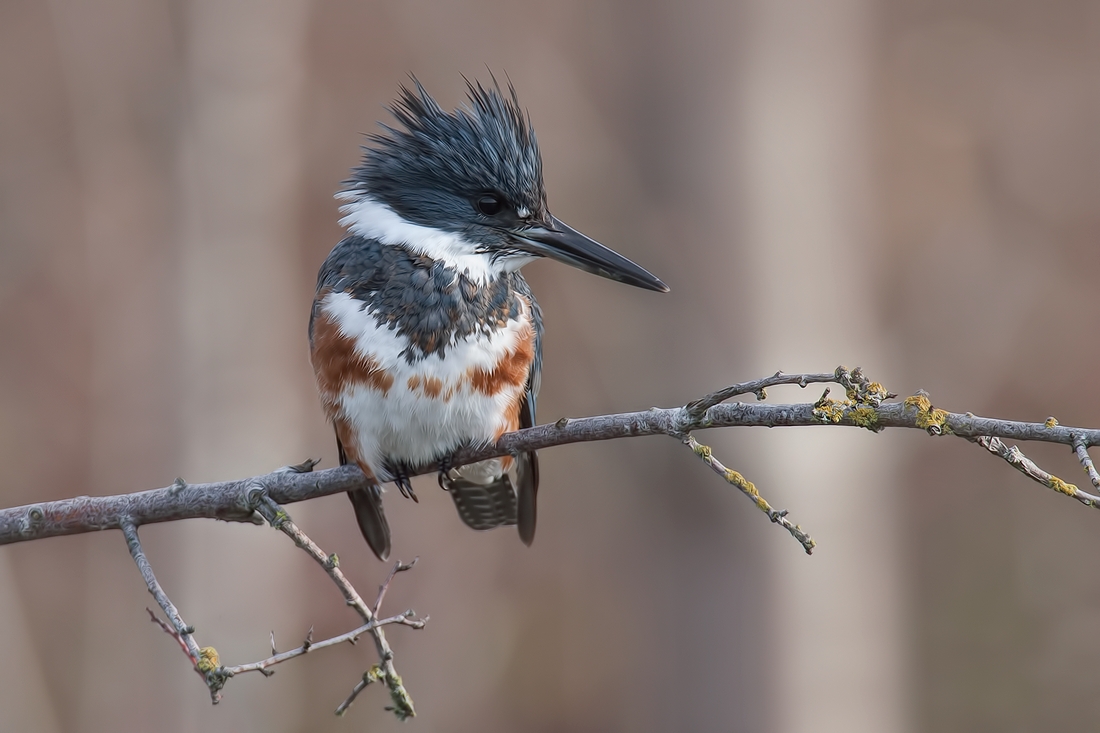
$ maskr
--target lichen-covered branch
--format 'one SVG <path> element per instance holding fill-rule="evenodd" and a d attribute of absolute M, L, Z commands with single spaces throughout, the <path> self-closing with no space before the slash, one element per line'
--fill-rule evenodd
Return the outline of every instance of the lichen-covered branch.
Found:
<path fill-rule="evenodd" d="M 951 435 L 964 438 L 995 437 L 1005 440 L 1047 442 L 1087 448 L 1100 444 L 1100 429 L 1063 426 L 1053 422 L 1020 422 L 956 413 L 933 407 L 927 394 L 920 392 L 900 402 L 889 402 L 888 392 L 879 384 L 865 380 L 858 371 L 840 368 L 832 374 L 778 375 L 724 389 L 685 406 L 580 418 L 570 418 L 506 434 L 496 444 L 466 448 L 456 455 L 453 466 L 529 450 L 537 450 L 573 443 L 656 435 L 680 437 L 695 429 L 728 427 L 853 426 L 877 432 L 887 428 L 919 429 L 934 435 Z M 363 487 L 362 473 L 351 465 L 308 473 L 280 472 L 240 480 L 203 484 L 187 484 L 181 480 L 166 488 L 113 496 L 72 498 L 0 510 L 0 544 L 107 529 L 119 529 L 127 516 L 135 526 L 191 518 L 211 518 L 232 521 L 253 521 L 253 511 L 248 499 L 250 487 L 262 483 L 271 499 L 283 505 Z M 827 395 L 813 403 L 790 404 L 718 403 L 728 395 L 759 393 L 769 385 L 822 383 L 826 376 L 845 389 L 846 399 L 836 400 Z M 433 473 L 438 467 L 425 465 L 417 473 Z"/>
<path fill-rule="evenodd" d="M 1008 446 L 997 437 L 982 436 L 972 440 L 990 452 L 1001 457 L 1012 466 L 1033 480 L 1053 490 L 1076 499 L 1087 506 L 1100 509 L 1100 497 L 1086 493 L 1077 487 L 1042 469 L 1033 461 L 1025 456 L 1017 446 Z"/>
<path fill-rule="evenodd" d="M 803 547 L 807 555 L 812 553 L 816 543 L 799 525 L 795 525 L 787 519 L 787 510 L 775 510 L 761 495 L 753 483 L 749 481 L 740 473 L 723 465 L 714 455 L 710 447 L 699 443 L 694 437 L 689 435 L 684 438 L 684 443 L 714 471 L 752 500 L 772 521 L 786 529 Z"/>

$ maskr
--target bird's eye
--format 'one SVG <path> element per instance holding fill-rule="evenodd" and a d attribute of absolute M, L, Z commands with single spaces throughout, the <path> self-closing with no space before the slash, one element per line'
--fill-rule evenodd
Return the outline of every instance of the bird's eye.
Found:
<path fill-rule="evenodd" d="M 479 212 L 486 216 L 494 216 L 498 214 L 503 210 L 504 206 L 502 199 L 498 196 L 494 194 L 486 194 L 479 197 L 476 202 L 476 207 Z"/>

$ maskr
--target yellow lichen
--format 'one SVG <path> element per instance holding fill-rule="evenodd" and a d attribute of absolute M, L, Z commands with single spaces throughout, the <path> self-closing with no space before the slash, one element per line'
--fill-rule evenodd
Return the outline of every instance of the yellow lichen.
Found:
<path fill-rule="evenodd" d="M 813 414 L 816 419 L 823 423 L 840 423 L 845 415 L 845 409 L 852 404 L 848 401 L 835 400 L 827 397 L 824 397 L 814 404 Z"/>
<path fill-rule="evenodd" d="M 880 383 L 876 382 L 871 382 L 868 386 L 866 392 L 868 395 L 872 395 L 883 400 L 888 398 L 890 394 L 888 390 Z"/>
<path fill-rule="evenodd" d="M 946 422 L 948 414 L 945 410 L 933 408 L 932 410 L 918 415 L 916 423 L 918 427 L 927 430 L 937 428 L 941 431 L 946 431 Z"/>
<path fill-rule="evenodd" d="M 908 408 L 913 408 L 917 410 L 915 423 L 918 428 L 924 429 L 931 434 L 942 434 L 950 431 L 946 423 L 948 416 L 947 411 L 933 407 L 926 393 L 918 392 L 917 394 L 906 398 L 903 404 Z"/>
<path fill-rule="evenodd" d="M 1052 417 L 1048 417 L 1043 426 L 1048 429 L 1052 429 L 1058 426 L 1058 422 L 1057 419 L 1051 416 Z"/>
<path fill-rule="evenodd" d="M 724 476 L 725 480 L 753 498 L 758 508 L 765 512 L 770 512 L 771 508 L 767 501 L 763 499 L 759 492 L 753 483 L 744 478 L 742 474 L 732 469 L 727 469 Z"/>
<path fill-rule="evenodd" d="M 844 366 L 840 366 L 833 372 L 837 383 L 844 387 L 847 400 L 854 405 L 866 405 L 877 408 L 883 401 L 897 396 L 888 391 L 881 383 L 871 381 L 863 375 L 862 369 L 847 370 Z"/>
<path fill-rule="evenodd" d="M 874 431 L 878 430 L 878 413 L 874 408 L 868 407 L 854 407 L 847 411 L 846 416 L 852 424 L 861 427 Z"/>
<path fill-rule="evenodd" d="M 926 394 L 922 393 L 918 393 L 918 394 L 908 397 L 904 400 L 904 405 L 910 408 L 914 408 L 921 412 L 928 411 L 931 407 L 931 403 Z"/>
<path fill-rule="evenodd" d="M 395 715 L 398 719 L 403 721 L 416 715 L 412 700 L 406 689 L 400 676 L 395 673 L 386 677 L 386 682 L 389 689 L 392 703 L 392 709 Z"/>
<path fill-rule="evenodd" d="M 861 404 L 865 403 L 875 405 L 877 405 L 891 396 L 888 390 L 880 383 L 874 382 L 848 387 L 846 390 L 846 395 L 849 400 Z"/>
<path fill-rule="evenodd" d="M 389 690 L 392 704 L 385 709 L 392 711 L 398 719 L 403 721 L 416 715 L 412 700 L 403 684 L 402 678 L 396 672 L 388 673 L 380 664 L 375 664 L 363 674 L 363 681 L 368 684 L 375 682 L 383 682 Z"/>
<path fill-rule="evenodd" d="M 199 650 L 200 658 L 196 665 L 197 669 L 204 674 L 212 671 L 218 667 L 220 663 L 220 659 L 217 650 L 213 647 L 204 647 Z"/>
<path fill-rule="evenodd" d="M 1059 492 L 1072 497 L 1076 495 L 1078 489 L 1075 485 L 1067 483 L 1061 479 L 1055 476 L 1051 476 L 1048 482 L 1049 487 Z"/>

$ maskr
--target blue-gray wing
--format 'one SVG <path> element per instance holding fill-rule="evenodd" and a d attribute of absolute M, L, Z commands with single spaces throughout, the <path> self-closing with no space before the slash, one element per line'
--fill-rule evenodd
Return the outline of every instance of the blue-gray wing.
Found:
<path fill-rule="evenodd" d="M 520 538 L 527 546 L 533 542 L 537 520 L 537 494 L 539 482 L 538 458 L 535 451 L 528 451 L 517 457 L 517 524 Z M 520 428 L 533 427 L 536 423 L 536 403 L 541 381 L 543 323 L 541 311 L 526 281 L 517 273 L 516 290 L 526 297 L 531 306 L 531 314 L 534 330 L 534 358 L 528 377 L 525 395 L 520 410 Z"/>

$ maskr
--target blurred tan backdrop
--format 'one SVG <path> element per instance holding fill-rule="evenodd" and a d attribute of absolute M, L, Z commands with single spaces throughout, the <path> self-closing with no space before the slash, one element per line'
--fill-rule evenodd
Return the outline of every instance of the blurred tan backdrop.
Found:
<path fill-rule="evenodd" d="M 461 76 L 507 71 L 530 110 L 542 145 L 552 208 L 560 217 L 651 268 L 673 287 L 666 297 L 623 287 L 547 262 L 526 270 L 547 316 L 541 419 L 682 403 L 714 387 L 768 373 L 862 365 L 898 393 L 925 387 L 944 408 L 1100 427 L 1096 326 L 1100 249 L 1100 5 L 1086 0 L 898 0 L 479 3 L 218 0 L 4 0 L 0 19 L 0 505 L 255 474 L 314 455 L 335 463 L 333 439 L 316 403 L 304 336 L 315 270 L 340 233 L 332 197 L 397 86 L 412 71 L 447 105 L 461 102 Z M 419 486 L 422 503 L 388 499 L 397 557 L 422 561 L 392 589 L 387 606 L 431 614 L 427 630 L 390 634 L 421 716 L 407 725 L 421 731 L 1010 731 L 1094 729 L 1100 722 L 1098 635 L 1100 526 L 1093 515 L 960 442 L 841 430 L 714 432 L 708 441 L 819 540 L 812 559 L 672 441 L 653 438 L 560 448 L 544 453 L 539 540 L 528 551 L 511 532 L 470 533 L 429 479 Z M 280 667 L 276 676 L 233 679 L 218 708 L 143 609 L 151 602 L 117 532 L 0 547 L 0 731 L 396 731 L 379 690 L 368 691 L 342 720 L 330 713 L 372 659 L 367 647 L 330 650 Z M 231 663 L 263 657 L 270 628 L 287 648 L 312 625 L 324 636 L 355 621 L 324 576 L 270 529 L 194 521 L 146 528 L 142 536 L 162 582 L 199 634 Z M 383 577 L 339 495 L 290 510 L 366 591 Z M 1032 451 L 1070 481 L 1081 475 L 1066 450 Z M 815 399 L 795 389 L 773 398 Z"/>

